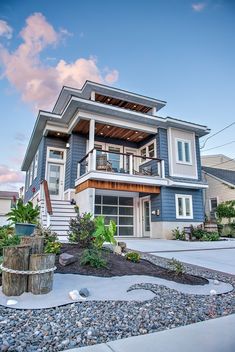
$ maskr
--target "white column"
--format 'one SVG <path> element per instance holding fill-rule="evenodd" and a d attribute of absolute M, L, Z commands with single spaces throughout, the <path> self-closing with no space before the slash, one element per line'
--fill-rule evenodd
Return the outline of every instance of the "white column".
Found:
<path fill-rule="evenodd" d="M 90 120 L 89 129 L 89 135 L 88 152 L 89 152 L 94 149 L 95 133 L 95 120 L 93 119 Z M 93 165 L 92 164 L 92 154 L 90 153 L 88 157 L 88 172 L 90 171 Z"/>
<path fill-rule="evenodd" d="M 165 178 L 165 161 L 163 160 L 161 160 L 161 177 L 164 178 Z"/>
<path fill-rule="evenodd" d="M 131 154 L 128 155 L 129 159 L 129 174 L 131 174 L 132 176 L 133 172 L 133 155 Z"/>
<path fill-rule="evenodd" d="M 94 149 L 92 153 L 92 161 L 91 168 L 92 170 L 96 170 L 96 150 Z"/>
<path fill-rule="evenodd" d="M 91 100 L 94 101 L 95 101 L 95 91 L 92 91 L 91 94 Z"/>
<path fill-rule="evenodd" d="M 79 178 L 81 176 L 80 173 L 81 166 L 79 162 L 77 165 L 77 178 Z"/>

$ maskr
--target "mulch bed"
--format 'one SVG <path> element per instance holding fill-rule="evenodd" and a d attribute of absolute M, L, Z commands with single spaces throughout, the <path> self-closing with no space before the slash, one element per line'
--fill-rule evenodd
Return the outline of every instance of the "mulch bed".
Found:
<path fill-rule="evenodd" d="M 68 244 L 63 244 L 61 252 L 66 252 L 70 254 L 76 255 L 78 257 L 78 261 L 67 266 L 61 266 L 59 262 L 59 256 L 56 256 L 57 273 L 72 274 L 88 275 L 92 276 L 109 277 L 115 276 L 134 275 L 142 275 L 158 277 L 164 279 L 177 282 L 178 283 L 194 285 L 203 285 L 208 284 L 208 280 L 204 278 L 184 273 L 180 275 L 176 275 L 174 272 L 160 266 L 155 265 L 146 260 L 141 259 L 139 263 L 134 263 L 125 259 L 124 257 L 120 255 L 114 254 L 106 250 L 102 250 L 102 254 L 107 263 L 107 268 L 93 268 L 89 266 L 80 266 L 80 260 L 83 250 L 76 245 Z"/>

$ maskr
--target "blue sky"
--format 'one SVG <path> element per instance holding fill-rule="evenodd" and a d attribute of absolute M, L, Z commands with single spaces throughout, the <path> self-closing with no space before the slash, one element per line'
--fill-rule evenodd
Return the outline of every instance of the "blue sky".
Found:
<path fill-rule="evenodd" d="M 81 86 L 85 78 L 95 80 L 167 101 L 167 106 L 159 112 L 159 116 L 170 116 L 208 125 L 214 132 L 235 121 L 235 6 L 233 1 L 212 0 L 202 1 L 173 1 L 168 0 L 142 1 L 82 1 L 78 0 L 56 1 L 34 1 L 0 0 L 0 91 L 1 116 L 0 141 L 0 189 L 16 189 L 22 180 L 20 166 L 35 120 L 38 107 L 50 109 L 62 84 Z M 235 125 L 208 141 L 205 150 L 235 140 Z M 235 143 L 205 152 L 209 154 L 224 153 L 233 159 L 235 156 Z"/>

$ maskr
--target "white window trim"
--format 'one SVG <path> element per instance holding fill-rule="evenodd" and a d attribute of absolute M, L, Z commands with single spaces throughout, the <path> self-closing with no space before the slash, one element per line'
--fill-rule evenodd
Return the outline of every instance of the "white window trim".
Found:
<path fill-rule="evenodd" d="M 38 174 L 38 162 L 39 156 L 39 152 L 37 149 L 37 151 L 34 158 L 34 175 L 33 179 L 37 179 L 36 178 Z"/>
<path fill-rule="evenodd" d="M 192 154 L 191 141 L 186 139 L 177 138 L 175 139 L 176 147 L 176 162 L 180 164 L 188 165 L 192 165 Z M 182 142 L 183 143 L 183 147 L 182 151 L 183 155 L 183 161 L 179 160 L 178 147 L 178 142 Z M 186 142 L 189 146 L 189 153 L 190 161 L 187 162 L 186 159 L 185 150 L 185 146 Z"/>
<path fill-rule="evenodd" d="M 154 144 L 154 154 L 153 158 L 156 158 L 157 152 L 156 147 L 157 149 L 156 140 L 157 139 L 154 139 L 144 145 L 140 148 L 139 147 L 139 151 L 140 161 L 141 159 L 141 150 L 145 148 L 146 148 L 146 158 L 149 158 L 149 151 L 148 149 L 149 145 Z M 140 162 L 140 165 L 146 164 L 145 163 L 150 161 L 152 159 L 149 159 L 147 160 L 142 161 L 144 162 Z M 151 156 L 150 158 L 152 158 Z"/>
<path fill-rule="evenodd" d="M 216 197 L 210 197 L 209 200 L 209 207 L 210 213 L 212 211 L 211 200 L 213 199 L 217 199 L 217 207 L 219 204 L 219 200 L 218 196 L 214 196 Z"/>
<path fill-rule="evenodd" d="M 193 219 L 193 208 L 192 195 L 178 194 L 175 195 L 176 214 L 176 218 L 179 219 Z M 190 211 L 191 215 L 187 216 L 186 215 L 185 203 L 185 199 L 189 199 L 190 203 L 189 201 L 190 207 Z M 179 215 L 179 212 L 178 199 L 181 198 L 183 199 L 183 214 L 185 215 Z"/>
<path fill-rule="evenodd" d="M 47 147 L 47 164 L 48 162 L 60 164 L 65 164 L 66 160 L 66 149 L 53 147 Z M 50 150 L 54 150 L 63 152 L 63 159 L 51 158 L 50 158 L 49 154 L 50 156 Z"/>

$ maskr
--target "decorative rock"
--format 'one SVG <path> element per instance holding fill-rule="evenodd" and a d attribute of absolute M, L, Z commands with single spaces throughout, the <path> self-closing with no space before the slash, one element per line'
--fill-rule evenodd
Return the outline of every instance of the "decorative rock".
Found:
<path fill-rule="evenodd" d="M 5 340 L 4 342 L 3 340 L 3 344 L 1 346 L 1 352 L 5 352 L 9 350 L 10 345 L 9 345 L 8 341 Z"/>
<path fill-rule="evenodd" d="M 112 244 L 108 243 L 104 243 L 102 247 L 107 250 L 111 252 L 114 252 L 114 246 Z"/>
<path fill-rule="evenodd" d="M 18 303 L 18 301 L 11 299 L 10 298 L 7 302 L 8 307 L 9 306 L 14 305 Z"/>
<path fill-rule="evenodd" d="M 90 294 L 89 290 L 86 288 L 82 288 L 79 290 L 79 294 L 83 297 L 88 297 Z"/>
<path fill-rule="evenodd" d="M 79 294 L 78 290 L 73 290 L 69 292 L 69 297 L 74 301 L 80 300 L 84 300 L 85 298 Z"/>
<path fill-rule="evenodd" d="M 72 255 L 68 253 L 63 253 L 61 254 L 60 254 L 59 258 L 59 262 L 62 266 L 66 266 L 77 261 L 79 259 L 73 255 Z"/>
<path fill-rule="evenodd" d="M 125 242 L 118 242 L 118 246 L 120 246 L 123 253 L 125 251 L 126 247 L 127 247 Z"/>
<path fill-rule="evenodd" d="M 115 254 L 119 254 L 119 256 L 122 252 L 122 248 L 121 247 L 117 245 L 117 246 L 114 247 L 114 252 Z"/>
<path fill-rule="evenodd" d="M 214 279 L 216 280 L 213 281 L 214 285 L 219 285 L 220 284 L 218 280 Z"/>
<path fill-rule="evenodd" d="M 214 289 L 210 290 L 210 295 L 212 296 L 217 294 L 216 290 L 212 290 Z"/>

